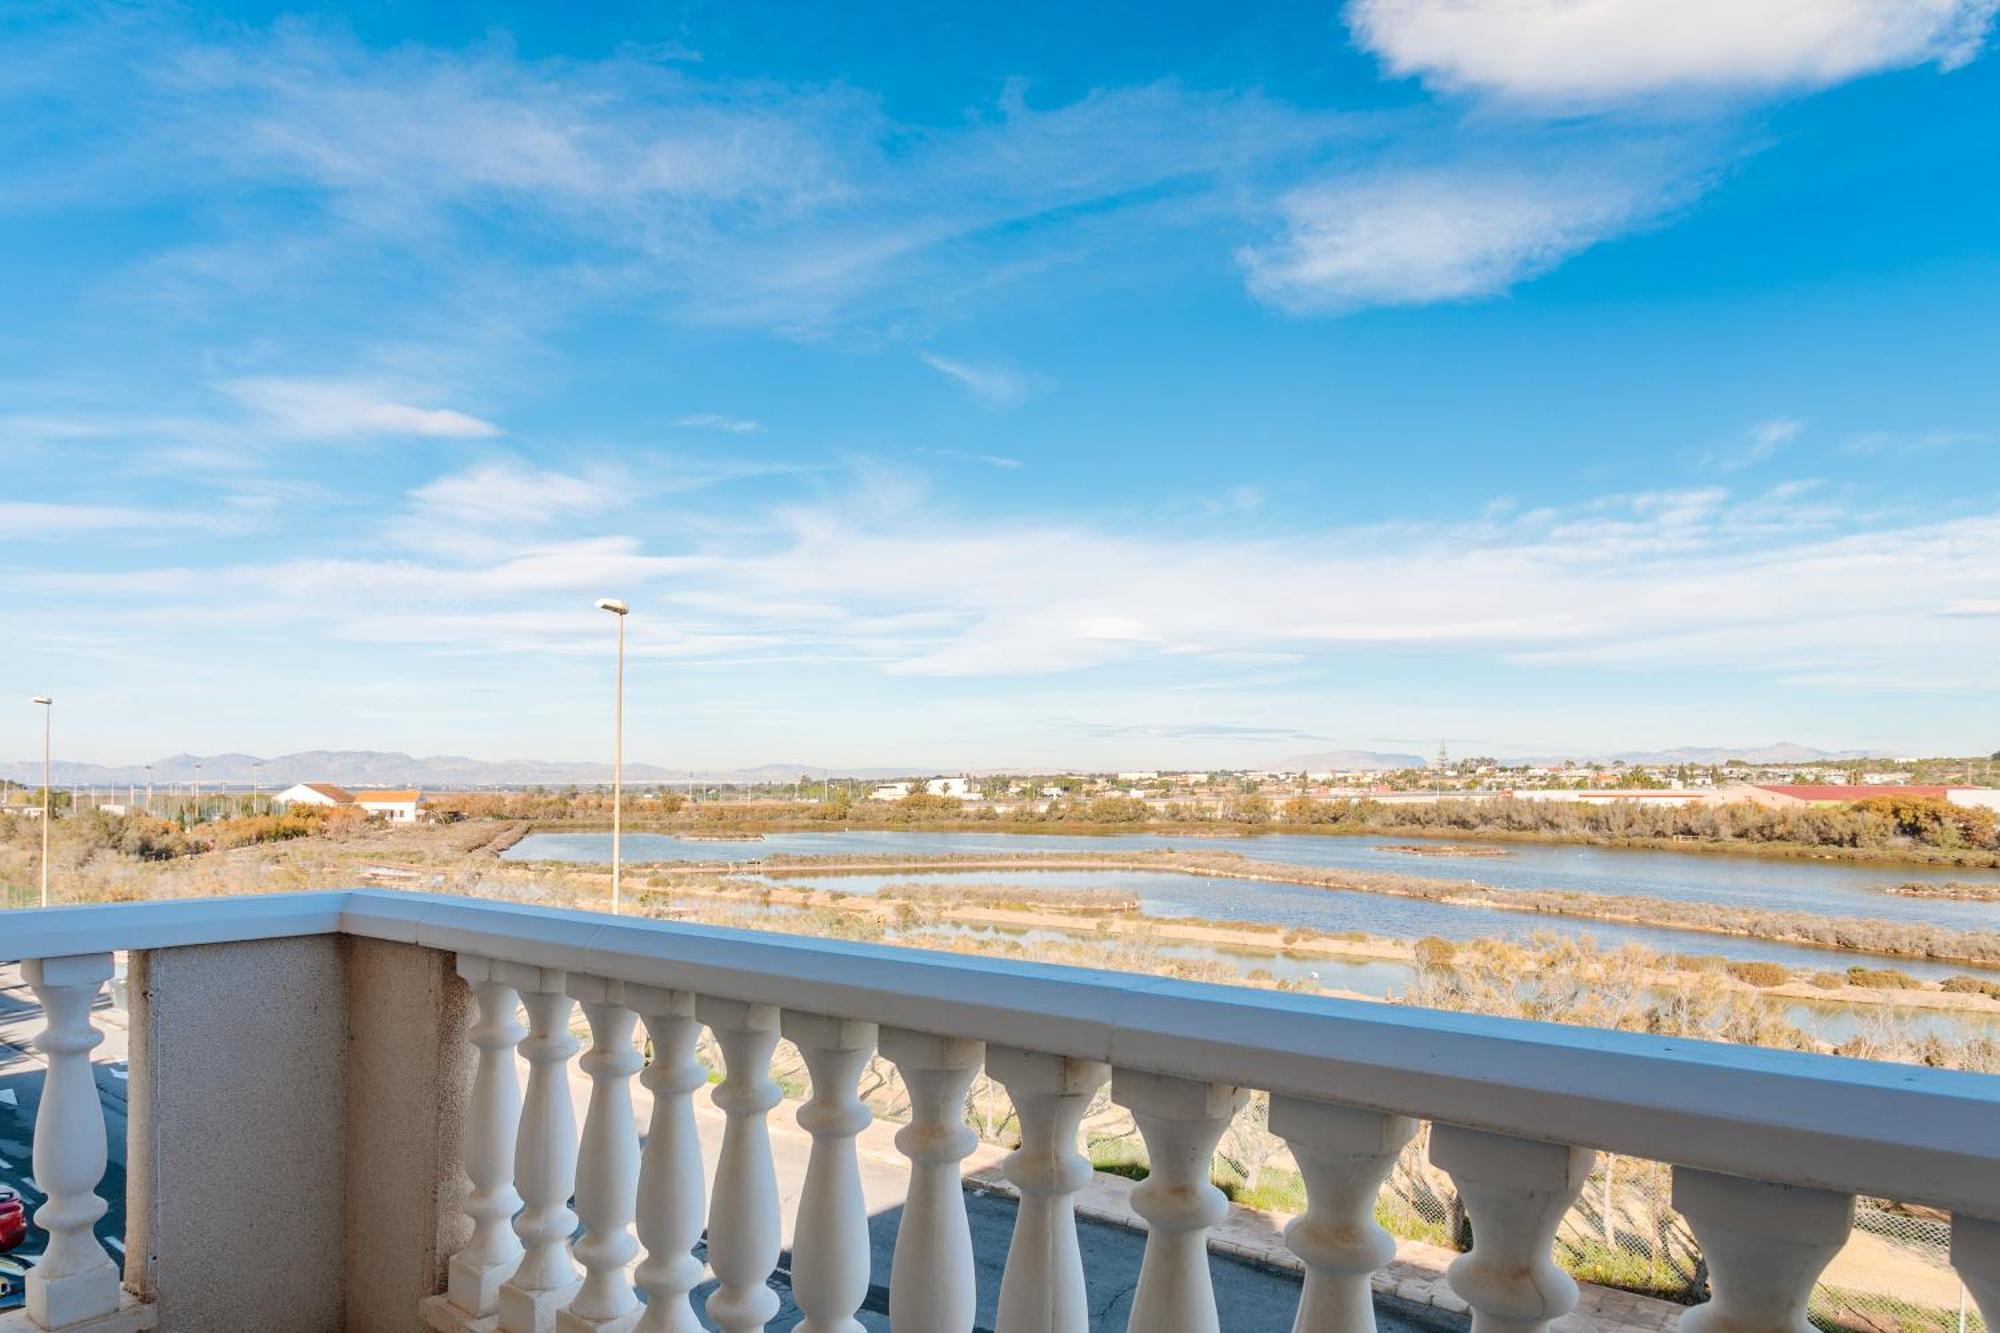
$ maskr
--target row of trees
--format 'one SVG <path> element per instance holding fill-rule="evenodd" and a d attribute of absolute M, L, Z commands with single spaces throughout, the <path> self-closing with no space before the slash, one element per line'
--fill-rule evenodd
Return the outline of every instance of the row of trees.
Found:
<path fill-rule="evenodd" d="M 1401 830 L 1461 833 L 1545 834 L 1585 841 L 1665 839 L 1720 842 L 1783 843 L 1832 848 L 1890 848 L 1901 843 L 1939 849 L 2000 850 L 2000 826 L 1992 809 L 1955 806 L 1938 799 L 1887 796 L 1841 806 L 1772 808 L 1747 803 L 1663 805 L 1590 805 L 1573 802 L 1447 799 L 1428 804 L 1386 804 L 1369 800 L 1323 801 L 1295 797 L 1277 812 L 1286 825 L 1344 826 L 1358 830 Z"/>
<path fill-rule="evenodd" d="M 897 800 L 877 801 L 830 789 L 823 800 L 693 804 L 673 792 L 627 799 L 627 822 L 658 821 L 672 827 L 761 827 L 788 823 L 910 826 L 975 823 L 1026 827 L 1079 826 L 1102 828 L 1215 824 L 1255 828 L 1299 828 L 1341 832 L 1513 836 L 1602 843 L 1665 841 L 1884 850 L 1913 847 L 1950 852 L 2000 852 L 2000 827 L 1992 810 L 1921 798 L 1885 796 L 1843 806 L 1772 808 L 1752 804 L 1594 805 L 1565 801 L 1453 798 L 1424 803 L 1388 803 L 1367 799 L 1270 798 L 1254 791 L 1236 791 L 1217 803 L 1170 802 L 1158 807 L 1135 797 L 1070 795 L 1025 803 L 1002 814 L 989 805 L 919 790 Z M 515 792 L 436 797 L 432 809 L 442 818 L 500 818 L 547 822 L 609 822 L 611 798 L 605 793 Z"/>

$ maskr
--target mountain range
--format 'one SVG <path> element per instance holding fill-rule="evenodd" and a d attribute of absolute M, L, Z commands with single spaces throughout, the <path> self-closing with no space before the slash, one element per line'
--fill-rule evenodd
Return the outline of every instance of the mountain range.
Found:
<path fill-rule="evenodd" d="M 413 786 L 435 790 L 597 784 L 611 780 L 609 763 L 522 759 L 491 761 L 448 755 L 415 757 L 405 753 L 358 750 L 312 750 L 264 758 L 242 753 L 170 755 L 146 765 L 113 766 L 63 761 L 52 764 L 52 781 L 63 787 L 187 784 L 197 780 L 208 786 L 277 790 L 297 782 L 318 781 L 359 788 Z M 886 779 L 931 772 L 923 766 L 835 768 L 811 764 L 771 764 L 731 770 L 687 770 L 634 762 L 625 766 L 626 781 L 636 784 L 699 782 L 767 783 L 826 778 Z M 1765 765 L 1878 758 L 1878 752 L 1855 750 L 1829 751 L 1787 742 L 1734 747 L 1707 746 L 1566 756 L 1588 762 L 1620 761 L 1651 765 L 1709 765 L 1737 759 Z M 1267 767 L 1278 772 L 1421 768 L 1427 760 L 1417 754 L 1362 750 L 1337 750 L 1293 755 Z M 38 760 L 0 762 L 0 779 L 37 787 L 42 777 Z M 1560 763 L 1563 756 L 1511 757 L 1504 762 Z"/>
<path fill-rule="evenodd" d="M 61 761 L 51 765 L 51 781 L 61 787 L 187 784 L 196 780 L 219 787 L 260 787 L 269 791 L 306 781 L 328 782 L 351 788 L 410 786 L 432 789 L 517 787 L 610 782 L 611 764 L 525 759 L 491 761 L 448 755 L 416 757 L 400 752 L 314 750 L 263 758 L 238 752 L 208 755 L 176 754 L 142 765 L 113 766 Z M 638 784 L 698 781 L 738 783 L 783 782 L 799 778 L 846 777 L 873 779 L 922 772 L 921 768 L 877 769 L 835 769 L 809 764 L 773 764 L 728 771 L 672 769 L 637 762 L 625 765 L 625 781 Z M 0 779 L 38 787 L 42 778 L 40 761 L 0 762 Z"/>

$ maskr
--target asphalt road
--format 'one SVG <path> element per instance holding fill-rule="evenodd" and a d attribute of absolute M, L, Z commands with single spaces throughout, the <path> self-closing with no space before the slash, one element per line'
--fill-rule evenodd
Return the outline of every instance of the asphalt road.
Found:
<path fill-rule="evenodd" d="M 1301 1287 L 1296 1277 L 1220 1255 L 1210 1256 L 1223 1333 L 1282 1333 L 1292 1327 Z M 1119 1226 L 1080 1219 L 1079 1236 L 1090 1290 L 1091 1328 L 1105 1333 L 1125 1331 L 1142 1258 L 1144 1236 Z M 973 1237 L 979 1300 L 975 1326 L 978 1333 L 991 1333 L 1015 1208 L 1011 1199 L 977 1190 L 967 1191 L 967 1202 Z M 889 1270 L 900 1210 L 890 1209 L 869 1219 L 876 1280 L 858 1318 L 870 1330 L 889 1330 L 887 1288 L 882 1282 Z M 1464 1333 L 1466 1320 L 1429 1307 L 1417 1307 L 1390 1299 L 1376 1302 L 1380 1333 Z M 774 1282 L 783 1302 L 774 1326 L 788 1328 L 801 1317 L 785 1280 L 790 1255 L 786 1255 Z M 697 1291 L 697 1313 L 711 1286 L 706 1284 Z"/>
<path fill-rule="evenodd" d="M 22 1048 L 41 1022 L 34 996 L 21 984 L 17 967 L 0 967 L 0 1182 L 19 1191 L 32 1209 L 44 1199 L 32 1179 L 31 1128 L 41 1092 L 43 1068 L 38 1058 Z M 127 1099 L 124 1030 L 107 997 L 100 1004 L 99 1026 L 107 1038 L 93 1066 L 107 1119 L 110 1161 L 100 1192 L 110 1206 L 96 1231 L 115 1255 L 122 1256 L 125 1219 L 125 1148 Z M 1291 1328 L 1300 1285 L 1295 1276 L 1216 1254 L 1211 1261 L 1224 1333 L 1264 1333 Z M 1108 1333 L 1124 1330 L 1143 1251 L 1144 1235 L 1116 1226 L 1083 1219 L 1079 1229 L 1092 1300 L 1092 1328 Z M 966 1195 L 973 1236 L 979 1295 L 978 1330 L 991 1328 L 1015 1211 L 1013 1200 L 974 1187 Z M 859 1317 L 869 1330 L 888 1330 L 886 1285 L 901 1208 L 880 1208 L 870 1219 L 875 1284 Z M 1467 1321 L 1430 1308 L 1409 1306 L 1391 1299 L 1377 1301 L 1382 1333 L 1462 1333 Z M 786 1329 L 802 1317 L 790 1294 L 787 1253 L 772 1281 L 783 1302 L 775 1326 Z M 31 1258 L 41 1251 L 41 1234 L 31 1230 L 29 1241 L 12 1257 Z M 695 1293 L 697 1313 L 711 1286 L 706 1284 Z M 791 1117 L 774 1115 L 774 1128 Z"/>

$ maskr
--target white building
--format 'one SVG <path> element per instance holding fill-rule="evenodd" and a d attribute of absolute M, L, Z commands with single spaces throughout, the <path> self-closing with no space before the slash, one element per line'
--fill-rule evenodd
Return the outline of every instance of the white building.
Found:
<path fill-rule="evenodd" d="M 339 806 L 354 803 L 355 797 L 343 788 L 327 783 L 300 783 L 289 787 L 272 798 L 273 804 L 281 808 L 294 804 L 324 806 Z"/>
<path fill-rule="evenodd" d="M 926 794 L 970 799 L 979 796 L 973 779 L 963 777 L 929 779 L 924 788 Z M 910 795 L 916 786 L 914 782 L 904 781 L 877 786 L 871 793 L 871 799 L 882 801 L 900 800 Z"/>
<path fill-rule="evenodd" d="M 354 794 L 352 803 L 374 816 L 380 816 L 392 823 L 411 823 L 417 820 L 422 801 L 422 793 L 418 789 L 365 791 Z"/>

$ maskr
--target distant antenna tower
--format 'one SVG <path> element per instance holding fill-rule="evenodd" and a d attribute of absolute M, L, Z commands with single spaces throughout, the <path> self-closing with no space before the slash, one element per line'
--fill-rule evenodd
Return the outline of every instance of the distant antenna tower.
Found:
<path fill-rule="evenodd" d="M 1441 771 L 1448 769 L 1450 761 L 1446 741 L 1440 740 L 1436 758 L 1436 767 Z"/>

